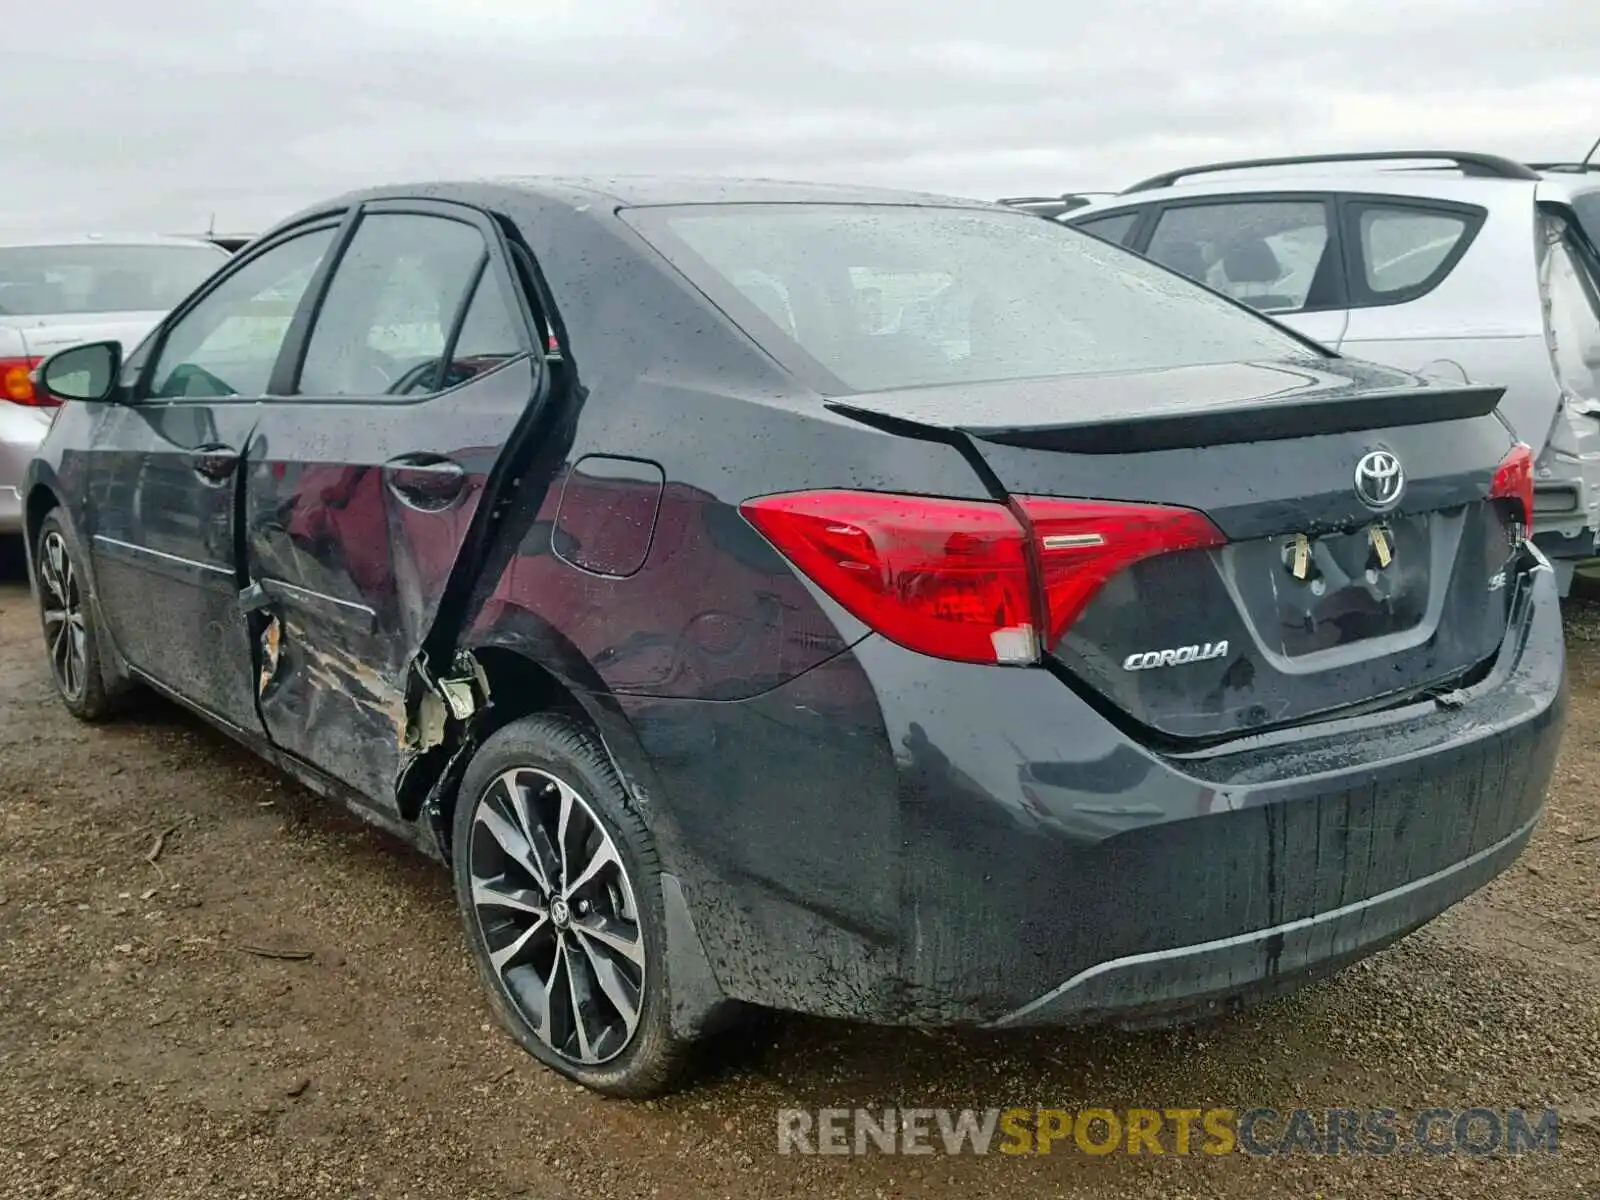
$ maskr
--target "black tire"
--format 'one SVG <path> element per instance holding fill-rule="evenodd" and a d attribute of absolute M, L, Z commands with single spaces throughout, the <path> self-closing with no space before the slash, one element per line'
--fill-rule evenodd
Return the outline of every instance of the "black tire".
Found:
<path fill-rule="evenodd" d="M 106 688 L 95 619 L 83 567 L 84 555 L 70 528 L 55 509 L 43 518 L 36 540 L 35 570 L 39 608 L 47 659 L 58 696 L 69 712 L 85 722 L 101 722 L 114 714 L 114 698 Z"/>
<path fill-rule="evenodd" d="M 452 832 L 452 871 L 458 903 L 479 974 L 499 1019 L 525 1050 L 550 1068 L 596 1092 L 617 1097 L 648 1098 L 668 1092 L 682 1078 L 691 1046 L 671 1031 L 659 860 L 651 834 L 631 806 L 596 736 L 567 717 L 545 714 L 523 718 L 494 733 L 475 753 L 460 785 Z M 568 853 L 563 859 L 555 833 L 563 800 L 568 806 Z M 525 849 L 541 836 L 541 848 L 518 856 L 505 848 L 504 838 Z M 585 863 L 605 864 L 586 882 Z M 636 1022 L 627 1028 L 629 1000 L 635 1000 Z M 563 861 L 571 875 L 559 885 Z M 516 839 L 532 826 L 534 835 Z"/>

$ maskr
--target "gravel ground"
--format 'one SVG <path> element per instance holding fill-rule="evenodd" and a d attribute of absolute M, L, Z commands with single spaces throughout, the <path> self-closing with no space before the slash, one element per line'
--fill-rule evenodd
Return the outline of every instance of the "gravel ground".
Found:
<path fill-rule="evenodd" d="M 697 1089 L 648 1106 L 598 1100 L 537 1066 L 491 1025 L 466 957 L 444 874 L 393 842 L 325 806 L 180 713 L 154 701 L 135 719 L 93 730 L 76 724 L 51 699 L 31 603 L 14 565 L 0 587 L 0 1197 L 386 1197 L 660 1197 L 907 1196 L 1353 1197 L 1600 1196 L 1600 839 L 1596 757 L 1586 735 L 1600 709 L 1600 607 L 1569 606 L 1573 713 L 1548 816 L 1524 859 L 1488 889 L 1391 950 L 1306 993 L 1206 1028 L 1150 1035 L 1061 1033 L 1004 1037 L 889 1032 L 784 1018 L 718 1048 Z M 1511 1158 L 1091 1156 L 1060 1148 L 1049 1157 L 793 1157 L 776 1152 L 778 1108 L 885 1106 L 1205 1107 L 1559 1107 L 1561 1152 Z"/>

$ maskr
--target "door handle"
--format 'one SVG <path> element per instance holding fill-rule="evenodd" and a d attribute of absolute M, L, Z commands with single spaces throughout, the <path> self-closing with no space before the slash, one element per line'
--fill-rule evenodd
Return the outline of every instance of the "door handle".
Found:
<path fill-rule="evenodd" d="M 217 485 L 226 481 L 237 469 L 240 454 L 231 447 L 221 444 L 208 444 L 191 451 L 191 463 L 196 473 L 208 484 Z"/>
<path fill-rule="evenodd" d="M 392 459 L 384 465 L 384 474 L 389 488 L 403 503 L 415 509 L 431 512 L 440 511 L 453 505 L 464 494 L 469 474 L 458 462 L 432 455 L 414 454 Z"/>

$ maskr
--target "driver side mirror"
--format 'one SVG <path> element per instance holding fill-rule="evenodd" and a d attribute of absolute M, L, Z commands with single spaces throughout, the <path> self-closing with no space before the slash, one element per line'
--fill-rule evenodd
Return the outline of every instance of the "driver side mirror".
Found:
<path fill-rule="evenodd" d="M 120 342 L 112 340 L 85 344 L 63 350 L 47 358 L 38 369 L 37 378 L 40 387 L 51 396 L 63 401 L 106 402 L 111 400 L 117 389 L 122 363 L 122 348 Z"/>

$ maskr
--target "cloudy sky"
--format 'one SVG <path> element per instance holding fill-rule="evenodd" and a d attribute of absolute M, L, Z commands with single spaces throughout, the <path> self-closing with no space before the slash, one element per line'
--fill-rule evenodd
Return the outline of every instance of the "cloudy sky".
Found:
<path fill-rule="evenodd" d="M 329 192 L 393 179 L 492 174 L 689 171 L 884 183 L 981 196 L 1114 187 L 1179 163 L 1250 154 L 1431 144 L 1533 157 L 1577 157 L 1600 133 L 1600 4 L 1587 0 L 1138 0 L 1123 5 L 1012 0 L 808 0 L 25 0 L 5 15 L 7 120 L 0 124 L 0 228 L 201 230 L 252 231 Z"/>

